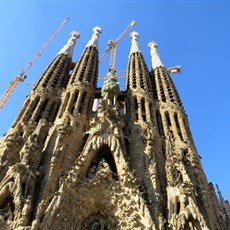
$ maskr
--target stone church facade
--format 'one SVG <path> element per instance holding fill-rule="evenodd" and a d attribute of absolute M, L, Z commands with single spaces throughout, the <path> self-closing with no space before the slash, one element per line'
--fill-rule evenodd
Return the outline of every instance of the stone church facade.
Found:
<path fill-rule="evenodd" d="M 207 182 L 190 130 L 188 120 L 177 91 L 167 70 L 161 62 L 155 41 L 149 43 L 152 59 L 152 69 L 148 69 L 138 44 L 138 32 L 131 33 L 131 47 L 127 69 L 125 91 L 120 90 L 115 69 L 110 69 L 102 88 L 97 88 L 98 66 L 98 42 L 101 27 L 94 27 L 92 36 L 78 60 L 74 63 L 72 57 L 74 46 L 79 35 L 76 31 L 72 32 L 67 43 L 60 51 L 42 74 L 27 97 L 15 121 L 0 143 L 0 229 L 35 230 L 41 229 L 48 230 L 114 230 L 118 229 L 135 230 L 167 230 L 230 230 L 230 208 L 228 202 L 224 200 L 219 190 L 220 199 L 217 198 L 213 185 Z"/>

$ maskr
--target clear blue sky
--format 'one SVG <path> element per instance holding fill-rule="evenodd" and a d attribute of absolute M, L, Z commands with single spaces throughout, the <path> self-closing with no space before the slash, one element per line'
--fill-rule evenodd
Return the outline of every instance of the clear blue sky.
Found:
<path fill-rule="evenodd" d="M 133 29 L 140 34 L 139 43 L 149 69 L 151 65 L 150 51 L 146 44 L 154 39 L 159 45 L 160 57 L 167 68 L 176 65 L 182 65 L 182 74 L 172 75 L 189 119 L 190 125 L 199 155 L 202 157 L 202 164 L 208 180 L 214 184 L 218 183 L 225 198 L 230 200 L 230 186 L 229 182 L 230 172 L 230 144 L 229 139 L 230 121 L 229 117 L 230 109 L 229 103 L 230 79 L 229 75 L 230 33 L 230 2 L 226 1 L 100 1 L 19 1 L 0 1 L 0 26 L 1 30 L 0 43 L 0 96 L 4 93 L 10 82 L 22 70 L 64 19 L 68 16 L 70 20 L 43 53 L 26 73 L 28 77 L 25 82 L 19 84 L 0 114 L 0 137 L 6 132 L 16 117 L 25 98 L 34 83 L 46 67 L 66 42 L 71 31 L 78 30 L 81 34 L 81 38 L 77 42 L 73 58 L 77 60 L 91 36 L 92 27 L 98 25 L 103 28 L 99 43 L 100 56 L 107 46 L 108 39 L 116 39 L 119 35 L 134 18 L 138 22 Z M 127 35 L 118 45 L 116 63 L 117 72 L 124 72 L 126 68 L 130 49 L 130 39 Z M 100 66 L 100 74 L 103 75 L 107 72 L 110 58 L 106 57 Z M 121 79 L 121 87 L 125 81 Z"/>

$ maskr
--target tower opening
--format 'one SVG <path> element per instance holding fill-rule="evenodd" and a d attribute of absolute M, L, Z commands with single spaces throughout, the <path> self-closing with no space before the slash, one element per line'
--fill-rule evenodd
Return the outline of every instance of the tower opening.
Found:
<path fill-rule="evenodd" d="M 105 168 L 105 164 L 108 164 L 109 168 L 112 172 L 112 177 L 114 180 L 118 180 L 117 169 L 116 164 L 114 160 L 113 156 L 110 149 L 107 145 L 104 145 L 96 154 L 92 160 L 86 174 L 86 177 L 91 178 L 89 177 L 95 176 L 98 171 L 100 170 L 101 166 Z"/>

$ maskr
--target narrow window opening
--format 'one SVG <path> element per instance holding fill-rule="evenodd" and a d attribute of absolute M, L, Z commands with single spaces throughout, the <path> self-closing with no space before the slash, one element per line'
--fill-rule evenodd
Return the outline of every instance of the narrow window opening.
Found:
<path fill-rule="evenodd" d="M 158 100 L 158 97 L 156 87 L 156 80 L 158 79 L 153 79 L 152 84 L 153 89 L 153 93 L 154 97 Z"/>
<path fill-rule="evenodd" d="M 68 82 L 69 78 L 68 74 L 64 74 L 61 81 L 60 86 L 61 88 L 65 88 Z"/>
<path fill-rule="evenodd" d="M 53 73 L 54 72 L 49 72 L 47 75 L 47 76 L 44 82 L 43 86 L 46 87 L 48 83 L 49 82 L 51 77 Z"/>
<path fill-rule="evenodd" d="M 90 67 L 88 72 L 87 81 L 90 82 L 92 74 L 92 67 Z"/>
<path fill-rule="evenodd" d="M 75 107 L 78 97 L 78 91 L 75 91 L 74 94 L 72 101 L 72 106 L 70 112 L 72 114 L 73 114 Z"/>
<path fill-rule="evenodd" d="M 79 109 L 79 113 L 82 113 L 82 108 L 83 110 L 84 103 L 86 99 L 86 92 L 84 92 L 82 96 L 80 105 Z"/>
<path fill-rule="evenodd" d="M 41 119 L 44 112 L 49 101 L 47 98 L 43 103 L 38 115 L 35 121 L 36 122 L 37 122 Z"/>
<path fill-rule="evenodd" d="M 149 113 L 150 121 L 153 125 L 154 121 L 153 110 L 153 105 L 151 101 L 149 104 Z"/>
<path fill-rule="evenodd" d="M 30 118 L 31 118 L 33 113 L 37 106 L 40 100 L 40 97 L 38 96 L 33 100 L 35 101 L 32 101 L 30 105 L 28 110 L 23 119 L 23 122 L 28 122 Z"/>
<path fill-rule="evenodd" d="M 162 135 L 164 135 L 163 126 L 161 115 L 159 111 L 157 110 L 156 112 L 157 124 L 160 135 L 164 136 Z"/>
<path fill-rule="evenodd" d="M 44 136 L 42 140 L 42 141 L 44 144 L 48 135 L 48 133 L 45 135 Z"/>
<path fill-rule="evenodd" d="M 177 201 L 176 211 L 177 215 L 180 213 L 180 208 L 181 206 L 179 201 Z"/>
<path fill-rule="evenodd" d="M 165 112 L 165 116 L 168 127 L 171 127 L 171 121 L 169 115 L 169 113 L 167 112 Z"/>
<path fill-rule="evenodd" d="M 143 112 L 145 113 L 145 101 L 143 97 L 141 100 L 141 107 Z"/>
<path fill-rule="evenodd" d="M 174 117 L 177 129 L 178 134 L 181 140 L 183 140 L 183 138 L 180 126 L 178 118 L 178 114 L 176 113 L 175 112 Z"/>
<path fill-rule="evenodd" d="M 135 120 L 138 121 L 138 114 L 139 113 L 135 112 Z"/>
<path fill-rule="evenodd" d="M 91 114 L 92 110 L 92 99 L 89 99 L 88 103 L 88 107 L 86 112 L 89 116 Z"/>
<path fill-rule="evenodd" d="M 54 105 L 53 107 L 52 105 L 49 116 L 49 120 L 52 122 L 54 122 L 55 118 L 56 119 L 60 106 L 60 102 L 54 103 Z"/>
<path fill-rule="evenodd" d="M 137 98 L 134 98 L 135 108 L 135 110 L 138 110 L 138 105 Z"/>
<path fill-rule="evenodd" d="M 137 122 L 138 118 L 138 104 L 136 96 L 134 99 L 134 103 L 135 115 L 135 119 Z"/>
<path fill-rule="evenodd" d="M 42 114 L 45 110 L 49 100 L 47 99 L 46 99 L 43 104 L 40 110 L 41 113 L 42 111 Z"/>
<path fill-rule="evenodd" d="M 23 182 L 21 186 L 22 190 L 22 196 L 25 196 L 26 194 L 26 184 Z"/>
<path fill-rule="evenodd" d="M 84 75 L 84 71 L 83 73 L 82 71 L 79 77 L 79 81 L 82 81 Z"/>
<path fill-rule="evenodd" d="M 143 74 L 141 70 L 139 75 L 140 79 L 140 87 L 144 89 L 144 85 Z"/>
<path fill-rule="evenodd" d="M 141 100 L 142 117 L 144 122 L 146 122 L 146 116 L 145 105 L 145 101 L 143 97 Z"/>
<path fill-rule="evenodd" d="M 133 87 L 135 90 L 136 86 L 136 77 L 134 72 L 132 77 L 133 83 Z"/>

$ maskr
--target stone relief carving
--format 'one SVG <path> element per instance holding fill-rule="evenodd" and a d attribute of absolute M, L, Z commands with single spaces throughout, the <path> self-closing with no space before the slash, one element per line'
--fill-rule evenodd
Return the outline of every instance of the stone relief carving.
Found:
<path fill-rule="evenodd" d="M 58 133 L 62 136 L 66 134 L 69 135 L 71 134 L 73 130 L 73 126 L 71 124 L 71 119 L 69 115 L 67 114 L 65 114 L 63 119 L 61 119 L 57 125 L 57 129 Z"/>

